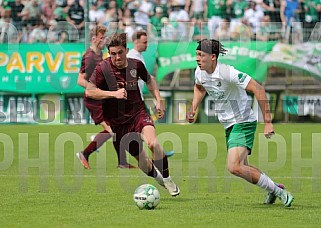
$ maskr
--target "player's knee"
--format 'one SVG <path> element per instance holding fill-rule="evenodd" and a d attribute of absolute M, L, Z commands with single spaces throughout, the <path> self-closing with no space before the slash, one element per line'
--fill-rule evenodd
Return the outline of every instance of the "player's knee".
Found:
<path fill-rule="evenodd" d="M 157 140 L 155 138 L 154 140 L 150 140 L 147 144 L 149 149 L 153 151 L 155 148 L 159 147 L 159 144 Z"/>
<path fill-rule="evenodd" d="M 114 136 L 114 133 L 112 132 L 110 132 L 106 130 L 104 132 L 104 138 L 106 141 Z"/>
<path fill-rule="evenodd" d="M 228 170 L 231 174 L 236 176 L 240 176 L 242 171 L 241 170 L 241 166 L 238 164 L 229 164 L 227 168 Z"/>

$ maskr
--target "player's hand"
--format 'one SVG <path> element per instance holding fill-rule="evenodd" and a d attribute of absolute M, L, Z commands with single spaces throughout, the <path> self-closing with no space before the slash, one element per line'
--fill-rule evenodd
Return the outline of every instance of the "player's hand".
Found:
<path fill-rule="evenodd" d="M 122 88 L 116 91 L 115 92 L 115 98 L 118 99 L 123 99 L 127 100 L 127 92 L 125 88 Z"/>
<path fill-rule="evenodd" d="M 162 119 L 163 118 L 165 114 L 165 110 L 163 105 L 161 101 L 159 102 L 157 102 L 156 107 L 156 111 L 157 111 L 156 115 L 158 119 Z"/>
<path fill-rule="evenodd" d="M 195 112 L 190 111 L 187 115 L 187 117 L 186 117 L 189 123 L 191 123 L 195 122 Z"/>
<path fill-rule="evenodd" d="M 269 139 L 275 134 L 273 124 L 271 123 L 266 123 L 264 129 L 264 134 L 267 139 Z"/>

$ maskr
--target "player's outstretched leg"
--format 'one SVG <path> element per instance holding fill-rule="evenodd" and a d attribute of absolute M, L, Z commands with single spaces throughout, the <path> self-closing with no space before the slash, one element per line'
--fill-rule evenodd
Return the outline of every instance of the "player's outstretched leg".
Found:
<path fill-rule="evenodd" d="M 180 190 L 176 184 L 173 181 L 170 176 L 169 172 L 168 159 L 164 152 L 163 148 L 161 147 L 156 138 L 156 135 L 154 126 L 145 126 L 142 131 L 144 141 L 152 152 L 153 160 L 153 162 L 155 166 L 159 171 L 163 177 L 165 187 L 172 196 L 176 196 L 180 194 Z"/>
<path fill-rule="evenodd" d="M 272 181 L 270 177 L 263 173 L 261 173 L 261 175 L 257 184 L 259 186 L 263 189 L 267 190 L 269 193 L 268 195 L 265 203 L 271 204 L 274 203 L 275 199 L 270 195 L 272 194 L 280 199 L 284 205 L 284 206 L 289 207 L 290 207 L 294 199 L 294 197 L 289 192 L 284 189 L 284 185 L 280 184 L 274 184 L 276 183 Z M 270 197 L 269 199 L 267 198 Z"/>
<path fill-rule="evenodd" d="M 154 160 L 153 162 L 155 165 L 155 166 L 160 172 L 163 177 L 163 179 L 165 187 L 172 196 L 176 196 L 180 194 L 180 190 L 178 186 L 174 183 L 169 174 L 168 167 L 168 159 L 165 155 L 162 159 L 158 160 Z"/>
<path fill-rule="evenodd" d="M 89 157 L 93 152 L 98 151 L 98 147 L 99 149 L 105 142 L 111 138 L 113 134 L 107 131 L 108 130 L 103 130 L 93 137 L 91 137 L 91 141 L 88 146 L 84 149 L 83 153 L 84 155 L 87 159 L 87 161 Z"/>
<path fill-rule="evenodd" d="M 150 161 L 150 159 L 147 164 L 150 162 L 151 162 L 151 168 L 149 168 L 149 169 L 140 163 L 139 163 L 140 165 L 139 166 L 142 170 L 144 172 L 149 176 L 153 177 L 157 182 L 158 184 L 167 189 L 169 193 L 173 196 L 176 196 L 180 194 L 180 190 L 176 184 L 174 183 L 169 175 L 167 176 L 169 177 L 165 178 L 163 176 L 157 167 L 155 163 Z M 165 158 L 167 159 L 166 155 Z"/>
<path fill-rule="evenodd" d="M 77 153 L 76 154 L 77 158 L 78 158 L 85 169 L 90 169 L 89 160 L 89 156 L 101 146 L 109 139 L 112 137 L 112 134 L 105 130 L 104 130 L 95 136 L 94 140 L 90 142 L 90 144 L 86 147 L 84 151 Z"/>
<path fill-rule="evenodd" d="M 148 157 L 145 151 L 146 150 L 142 150 L 140 154 L 141 155 L 138 155 L 134 156 L 137 161 L 138 161 L 139 167 L 146 175 L 151 177 L 155 179 L 157 183 L 163 187 L 165 187 L 163 177 L 159 170 L 155 167 L 153 163 Z"/>

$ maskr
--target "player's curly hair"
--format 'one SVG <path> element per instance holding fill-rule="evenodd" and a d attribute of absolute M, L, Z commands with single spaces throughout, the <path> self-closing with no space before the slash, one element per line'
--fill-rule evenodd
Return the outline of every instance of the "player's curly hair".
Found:
<path fill-rule="evenodd" d="M 108 51 L 110 47 L 122 46 L 126 48 L 127 48 L 127 34 L 125 33 L 116 33 L 112 35 L 108 41 L 107 45 Z"/>
<path fill-rule="evenodd" d="M 224 55 L 228 52 L 227 51 L 224 47 L 218 40 L 210 39 L 204 39 L 200 41 L 198 41 L 198 45 L 196 49 L 197 50 L 203 51 L 209 54 L 215 54 L 218 59 L 219 55 L 219 54 Z"/>

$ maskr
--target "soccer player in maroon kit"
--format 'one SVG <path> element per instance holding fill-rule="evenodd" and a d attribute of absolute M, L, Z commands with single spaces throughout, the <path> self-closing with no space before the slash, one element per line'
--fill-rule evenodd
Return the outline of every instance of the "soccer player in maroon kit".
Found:
<path fill-rule="evenodd" d="M 150 76 L 142 62 L 138 60 L 125 57 L 128 51 L 126 32 L 119 34 L 114 34 L 111 38 L 108 45 L 108 49 L 110 57 L 105 59 L 97 65 L 95 70 L 91 77 L 85 92 L 88 97 L 99 100 L 102 100 L 103 114 L 105 122 L 109 124 L 115 133 L 116 139 L 114 143 L 115 148 L 121 151 L 126 150 L 138 161 L 139 167 L 143 172 L 157 180 L 157 169 L 162 176 L 163 184 L 161 183 L 169 192 L 173 196 L 179 195 L 180 191 L 176 184 L 172 180 L 169 174 L 168 161 L 163 149 L 157 141 L 154 124 L 149 114 L 146 112 L 144 103 L 142 100 L 138 86 L 138 79 L 141 78 L 146 84 L 148 89 L 156 100 L 156 107 L 159 119 L 164 116 L 164 108 L 162 104 L 157 84 L 153 77 Z M 152 151 L 153 163 L 148 157 L 142 146 L 143 139 L 148 147 Z"/>
<path fill-rule="evenodd" d="M 106 26 L 98 25 L 93 27 L 90 31 L 90 39 L 91 45 L 84 54 L 82 59 L 81 66 L 78 78 L 78 84 L 83 87 L 86 88 L 90 77 L 94 70 L 97 64 L 103 60 L 103 55 L 102 51 L 105 47 L 106 43 Z M 88 161 L 90 154 L 95 151 L 105 142 L 112 137 L 112 130 L 108 124 L 107 125 L 103 118 L 102 102 L 98 100 L 91 99 L 84 96 L 84 101 L 85 105 L 89 111 L 92 118 L 97 126 L 98 124 L 102 126 L 104 130 L 97 134 L 92 142 L 87 146 L 83 152 L 77 153 L 77 156 L 83 165 L 86 169 L 90 169 Z M 117 149 L 116 151 L 118 158 L 118 168 L 136 168 L 136 166 L 131 165 L 127 163 L 125 153 L 121 155 Z"/>

